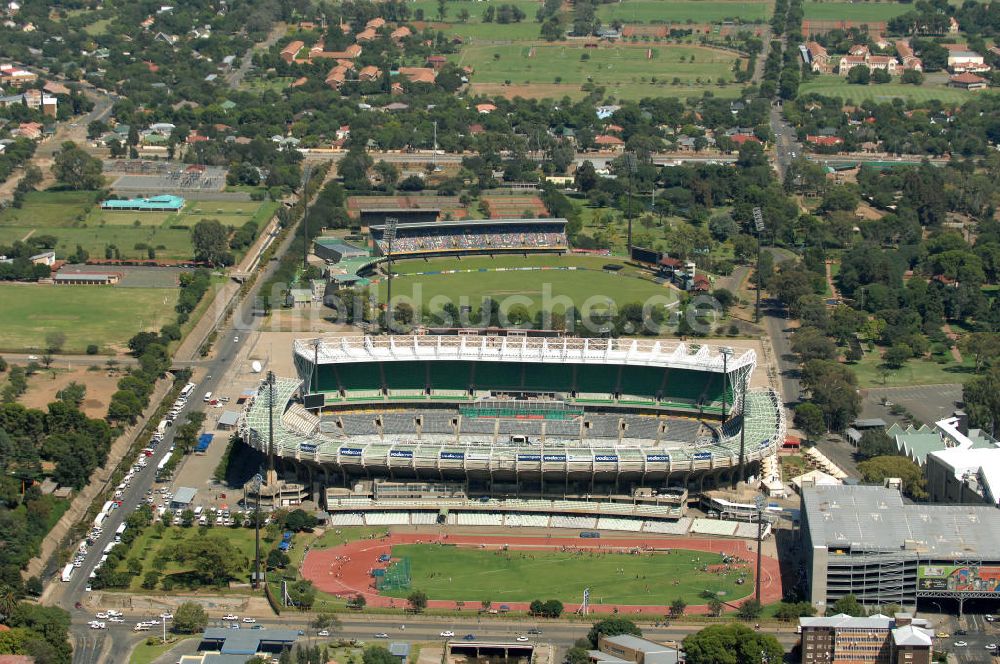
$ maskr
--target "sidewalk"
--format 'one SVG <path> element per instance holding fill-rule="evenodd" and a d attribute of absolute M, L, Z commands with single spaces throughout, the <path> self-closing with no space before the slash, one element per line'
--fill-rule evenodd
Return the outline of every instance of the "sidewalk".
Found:
<path fill-rule="evenodd" d="M 95 470 L 87 485 L 75 495 L 69 508 L 43 540 L 39 555 L 29 561 L 26 569 L 22 573 L 22 577 L 40 576 L 45 572 L 45 565 L 69 533 L 72 528 L 83 516 L 89 507 L 106 487 L 113 473 L 132 445 L 148 419 L 155 411 L 161 401 L 170 390 L 171 380 L 161 379 L 157 384 L 150 398 L 150 404 L 137 423 L 129 428 L 113 442 L 104 466 Z M 43 598 L 47 597 L 51 588 L 59 584 L 48 584 Z"/>

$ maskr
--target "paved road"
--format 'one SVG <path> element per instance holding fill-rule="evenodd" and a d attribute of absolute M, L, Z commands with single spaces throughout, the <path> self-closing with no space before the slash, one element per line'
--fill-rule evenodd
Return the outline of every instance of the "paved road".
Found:
<path fill-rule="evenodd" d="M 266 39 L 262 42 L 256 44 L 246 52 L 241 60 L 239 67 L 225 75 L 226 83 L 233 88 L 238 88 L 249 71 L 252 65 L 252 58 L 254 53 L 267 50 L 280 39 L 283 37 L 287 29 L 286 23 L 279 23 L 274 26 Z"/>
<path fill-rule="evenodd" d="M 779 177 L 779 181 L 783 181 L 787 170 L 793 159 L 802 154 L 802 146 L 798 143 L 795 131 L 783 118 L 780 106 L 772 106 L 770 113 L 770 126 L 774 136 L 775 166 Z"/>

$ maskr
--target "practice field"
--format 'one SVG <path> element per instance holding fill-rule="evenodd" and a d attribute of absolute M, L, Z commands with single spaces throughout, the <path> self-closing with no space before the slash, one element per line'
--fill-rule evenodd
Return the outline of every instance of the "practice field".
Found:
<path fill-rule="evenodd" d="M 653 298 L 661 306 L 677 301 L 676 292 L 670 288 L 640 277 L 641 271 L 626 267 L 617 272 L 604 271 L 603 266 L 608 264 L 625 265 L 621 260 L 608 257 L 579 256 L 530 255 L 489 257 L 451 258 L 423 260 L 413 259 L 394 263 L 393 293 L 394 303 L 399 297 L 410 298 L 415 305 L 442 305 L 449 301 L 460 307 L 465 302 L 475 310 L 486 296 L 499 302 L 502 311 L 509 311 L 515 304 L 522 304 L 532 315 L 543 308 L 556 312 L 564 311 L 567 297 L 580 312 L 593 308 L 602 312 L 611 302 L 618 306 L 634 302 L 642 303 Z M 386 291 L 381 282 L 378 289 L 380 298 L 384 303 Z M 425 273 L 455 271 L 451 274 L 427 274 Z"/>
<path fill-rule="evenodd" d="M 738 59 L 732 53 L 706 47 L 656 44 L 646 45 L 602 45 L 598 48 L 585 48 L 583 44 L 572 43 L 550 45 L 541 42 L 536 44 L 487 45 L 473 43 L 463 48 L 455 59 L 459 65 L 471 65 L 474 69 L 473 83 L 478 91 L 482 87 L 503 84 L 514 94 L 525 96 L 555 96 L 551 87 L 564 88 L 567 93 L 587 83 L 605 87 L 619 97 L 639 98 L 643 96 L 680 95 L 682 87 L 719 91 L 725 89 L 717 84 L 720 79 L 726 83 L 732 82 L 734 62 Z"/>
<path fill-rule="evenodd" d="M 410 588 L 382 593 L 388 596 L 405 598 L 413 590 L 425 591 L 430 599 L 456 600 L 491 599 L 494 604 L 505 601 L 522 602 L 538 599 L 558 599 L 565 602 L 579 601 L 583 586 L 589 586 L 592 600 L 598 604 L 665 605 L 680 597 L 688 604 L 702 604 L 704 590 L 720 593 L 729 601 L 747 595 L 753 588 L 749 566 L 743 563 L 727 573 L 721 554 L 676 549 L 668 553 L 642 553 L 638 555 L 589 551 L 566 552 L 521 550 L 493 550 L 424 544 L 394 546 L 391 556 L 395 559 L 409 558 L 411 578 Z M 745 579 L 742 585 L 736 584 L 739 578 Z"/>
<path fill-rule="evenodd" d="M 61 332 L 67 336 L 63 351 L 69 353 L 83 353 L 88 344 L 97 344 L 100 348 L 120 351 L 134 334 L 143 330 L 159 330 L 161 326 L 175 320 L 173 308 L 177 300 L 177 290 L 158 288 L 120 288 L 102 286 L 70 285 L 57 286 L 7 283 L 0 285 L 0 349 L 8 351 L 40 350 L 48 333 Z"/>
<path fill-rule="evenodd" d="M 767 20 L 771 13 L 773 2 L 763 2 L 720 1 L 712 0 L 700 1 L 666 0 L 626 0 L 598 6 L 598 15 L 606 25 L 617 19 L 626 23 L 666 23 L 683 24 L 691 22 L 703 24 L 708 23 L 720 23 L 727 20 L 738 20 L 744 23 Z"/>
<path fill-rule="evenodd" d="M 57 240 L 56 253 L 61 258 L 74 252 L 78 244 L 93 257 L 104 257 L 106 246 L 115 245 L 122 259 L 148 258 L 147 246 L 153 248 L 158 259 L 188 260 L 192 257 L 191 228 L 203 219 L 216 219 L 226 226 L 239 227 L 253 219 L 261 230 L 276 210 L 277 204 L 271 201 L 188 201 L 180 213 L 120 211 L 105 211 L 98 206 L 98 192 L 43 191 L 28 193 L 21 208 L 8 208 L 0 212 L 0 244 L 8 244 L 34 236 L 54 236 Z"/>
<path fill-rule="evenodd" d="M 913 5 L 900 2 L 805 2 L 803 8 L 805 20 L 845 20 L 857 22 L 883 22 L 911 10 Z"/>

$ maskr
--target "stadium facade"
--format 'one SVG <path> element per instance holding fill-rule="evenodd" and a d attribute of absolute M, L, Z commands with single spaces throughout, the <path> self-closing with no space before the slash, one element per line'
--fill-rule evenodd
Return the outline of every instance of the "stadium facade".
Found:
<path fill-rule="evenodd" d="M 851 593 L 868 606 L 894 604 L 913 608 L 919 600 L 956 599 L 960 610 L 967 599 L 1000 599 L 1000 512 L 995 507 L 982 505 L 948 505 L 905 502 L 898 489 L 889 486 L 808 486 L 802 490 L 801 534 L 810 601 L 821 611 Z"/>
<path fill-rule="evenodd" d="M 369 228 L 376 253 L 381 256 L 391 256 L 395 259 L 460 255 L 527 253 L 561 253 L 569 250 L 566 232 L 567 220 L 562 218 L 541 218 L 537 219 L 498 219 L 418 222 L 396 224 L 395 239 L 390 243 L 386 238 L 386 225 L 374 225 Z"/>
<path fill-rule="evenodd" d="M 293 348 L 298 376 L 263 383 L 255 398 L 248 400 L 241 422 L 242 438 L 252 447 L 265 453 L 273 436 L 273 456 L 314 485 L 349 487 L 360 481 L 380 480 L 460 486 L 460 495 L 515 495 L 525 497 L 585 495 L 634 495 L 641 490 L 699 490 L 732 480 L 742 461 L 747 475 L 784 440 L 784 422 L 779 400 L 773 391 L 746 388 L 757 359 L 754 352 L 670 341 L 452 334 L 448 335 L 353 337 L 297 340 Z"/>

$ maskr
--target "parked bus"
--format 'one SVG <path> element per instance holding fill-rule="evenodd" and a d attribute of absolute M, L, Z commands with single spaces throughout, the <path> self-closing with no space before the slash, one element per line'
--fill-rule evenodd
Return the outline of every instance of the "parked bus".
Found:
<path fill-rule="evenodd" d="M 63 569 L 61 575 L 61 582 L 69 582 L 74 572 L 74 568 L 73 563 L 68 563 Z"/>
<path fill-rule="evenodd" d="M 187 399 L 195 389 L 196 385 L 195 383 L 189 381 L 181 391 L 179 395 L 181 399 Z"/>

